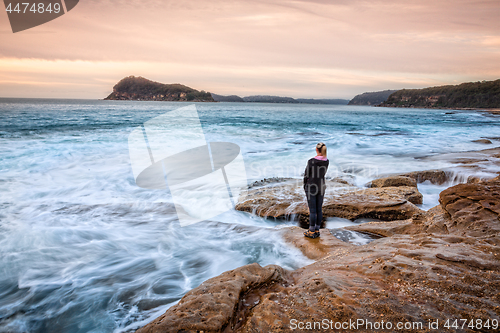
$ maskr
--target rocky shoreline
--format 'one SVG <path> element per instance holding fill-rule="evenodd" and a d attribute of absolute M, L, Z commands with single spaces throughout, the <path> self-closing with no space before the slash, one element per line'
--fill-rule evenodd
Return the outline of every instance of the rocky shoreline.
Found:
<path fill-rule="evenodd" d="M 246 265 L 208 280 L 189 292 L 161 316 L 136 332 L 290 332 L 295 330 L 372 332 L 375 325 L 383 325 L 381 331 L 394 331 L 398 323 L 412 326 L 405 331 L 429 332 L 446 331 L 467 332 L 488 329 L 480 328 L 475 324 L 500 322 L 500 175 L 490 180 L 472 176 L 464 183 L 450 187 L 440 193 L 438 205 L 427 211 L 417 208 L 422 199 L 417 187 L 418 182 L 428 181 L 438 184 L 444 184 L 452 175 L 442 170 L 430 170 L 390 176 L 372 181 L 363 189 L 356 188 L 348 179 L 331 179 L 324 205 L 325 215 L 353 219 L 361 217 L 374 217 L 382 221 L 365 223 L 344 228 L 351 231 L 372 233 L 382 237 L 364 245 L 360 246 L 342 241 L 332 235 L 328 229 L 322 229 L 320 239 L 305 239 L 299 226 L 272 231 L 271 237 L 277 234 L 316 262 L 294 271 L 288 271 L 276 265 L 262 267 L 257 264 Z M 292 216 L 307 220 L 307 208 L 303 202 L 301 186 L 292 180 L 280 179 L 279 183 L 263 182 L 250 187 L 248 198 L 238 203 L 237 209 L 268 217 L 285 218 Z M 481 158 L 486 156 L 498 164 L 498 148 L 471 153 L 469 159 L 477 162 L 463 163 L 466 168 L 481 168 Z M 464 328 L 445 328 L 446 320 L 465 319 L 467 323 Z M 349 323 L 347 327 L 336 327 L 345 323 Z M 449 159 L 460 158 L 452 155 Z"/>

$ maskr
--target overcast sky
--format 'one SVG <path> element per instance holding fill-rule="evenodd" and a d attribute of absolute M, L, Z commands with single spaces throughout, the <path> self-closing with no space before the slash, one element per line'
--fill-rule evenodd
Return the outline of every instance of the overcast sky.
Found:
<path fill-rule="evenodd" d="M 58 19 L 34 28 L 13 34 L 5 11 L 0 12 L 0 97 L 105 98 L 112 90 L 112 86 L 123 77 L 130 75 L 141 76 L 164 83 L 178 83 L 220 94 L 236 94 L 242 96 L 262 94 L 312 98 L 349 98 L 366 91 L 421 87 L 500 78 L 500 1 L 422 0 L 373 1 L 351 0 L 264 0 L 260 1 L 220 0 L 189 0 L 177 1 L 145 0 L 82 0 L 73 10 Z"/>

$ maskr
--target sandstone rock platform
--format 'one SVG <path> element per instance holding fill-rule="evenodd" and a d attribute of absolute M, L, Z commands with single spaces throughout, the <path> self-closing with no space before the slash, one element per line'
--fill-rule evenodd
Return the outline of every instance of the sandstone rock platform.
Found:
<path fill-rule="evenodd" d="M 388 187 L 360 188 L 337 181 L 329 181 L 323 204 L 323 217 L 339 217 L 353 220 L 360 218 L 374 218 L 387 221 L 410 218 L 414 214 L 421 210 L 414 205 L 422 203 L 422 196 L 414 184 L 413 179 L 407 178 L 405 185 L 409 184 L 413 186 L 396 186 Z M 276 186 L 269 186 L 250 190 L 245 198 L 241 198 L 236 206 L 237 210 L 253 213 L 263 217 L 285 219 L 295 217 L 307 224 L 309 213 L 304 191 L 299 183 L 290 182 L 285 184 L 280 184 Z"/>
<path fill-rule="evenodd" d="M 370 222 L 347 228 L 385 236 L 361 247 L 342 242 L 323 231 L 320 238 L 311 240 L 303 237 L 301 229 L 296 227 L 282 230 L 283 237 L 317 262 L 294 271 L 287 271 L 274 265 L 264 267 L 254 264 L 241 267 L 209 280 L 185 295 L 178 304 L 172 307 L 162 316 L 138 331 L 142 333 L 174 332 L 293 332 L 298 323 L 314 325 L 324 319 L 333 324 L 359 320 L 364 322 L 407 323 L 418 325 L 406 331 L 435 332 L 428 327 L 428 322 L 439 320 L 441 331 L 448 318 L 485 321 L 500 320 L 500 181 L 498 177 L 492 181 L 455 185 L 440 194 L 440 204 L 427 212 L 418 211 L 408 218 L 387 222 Z M 358 332 L 372 332 L 369 326 L 356 326 Z M 333 329 L 320 326 L 314 332 L 333 331 Z M 455 331 L 474 331 L 467 328 Z"/>

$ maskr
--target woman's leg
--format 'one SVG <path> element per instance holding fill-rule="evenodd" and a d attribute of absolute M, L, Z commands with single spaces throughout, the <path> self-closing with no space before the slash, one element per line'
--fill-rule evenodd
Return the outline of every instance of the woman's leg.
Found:
<path fill-rule="evenodd" d="M 319 231 L 322 221 L 323 217 L 322 212 L 322 207 L 324 196 L 320 194 L 319 193 L 316 197 L 316 217 L 315 230 L 312 231 Z"/>
<path fill-rule="evenodd" d="M 308 195 L 307 193 L 307 198 L 309 209 L 310 217 L 310 221 L 309 230 L 313 232 L 315 231 L 315 226 L 317 222 L 317 196 L 309 193 Z"/>

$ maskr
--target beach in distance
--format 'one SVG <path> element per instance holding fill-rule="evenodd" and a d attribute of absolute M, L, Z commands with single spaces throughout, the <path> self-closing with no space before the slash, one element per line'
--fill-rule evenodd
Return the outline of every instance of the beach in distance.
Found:
<path fill-rule="evenodd" d="M 151 119 L 192 103 L 170 102 L 34 99 L 0 99 L 0 253 L 0 332 L 139 332 L 290 330 L 290 321 L 307 322 L 311 318 L 335 320 L 362 319 L 425 323 L 446 317 L 498 320 L 499 312 L 499 182 L 493 180 L 500 171 L 499 115 L 475 110 L 406 109 L 347 105 L 243 103 L 195 103 L 207 142 L 235 142 L 241 149 L 249 185 L 249 196 L 234 209 L 207 221 L 181 228 L 170 191 L 138 188 L 132 172 L 127 140 L 131 131 Z M 301 183 L 306 161 L 315 155 L 314 148 L 319 141 L 328 145 L 328 196 L 325 200 L 325 220 L 320 238 L 309 241 L 302 236 L 301 218 L 307 220 Z"/>

